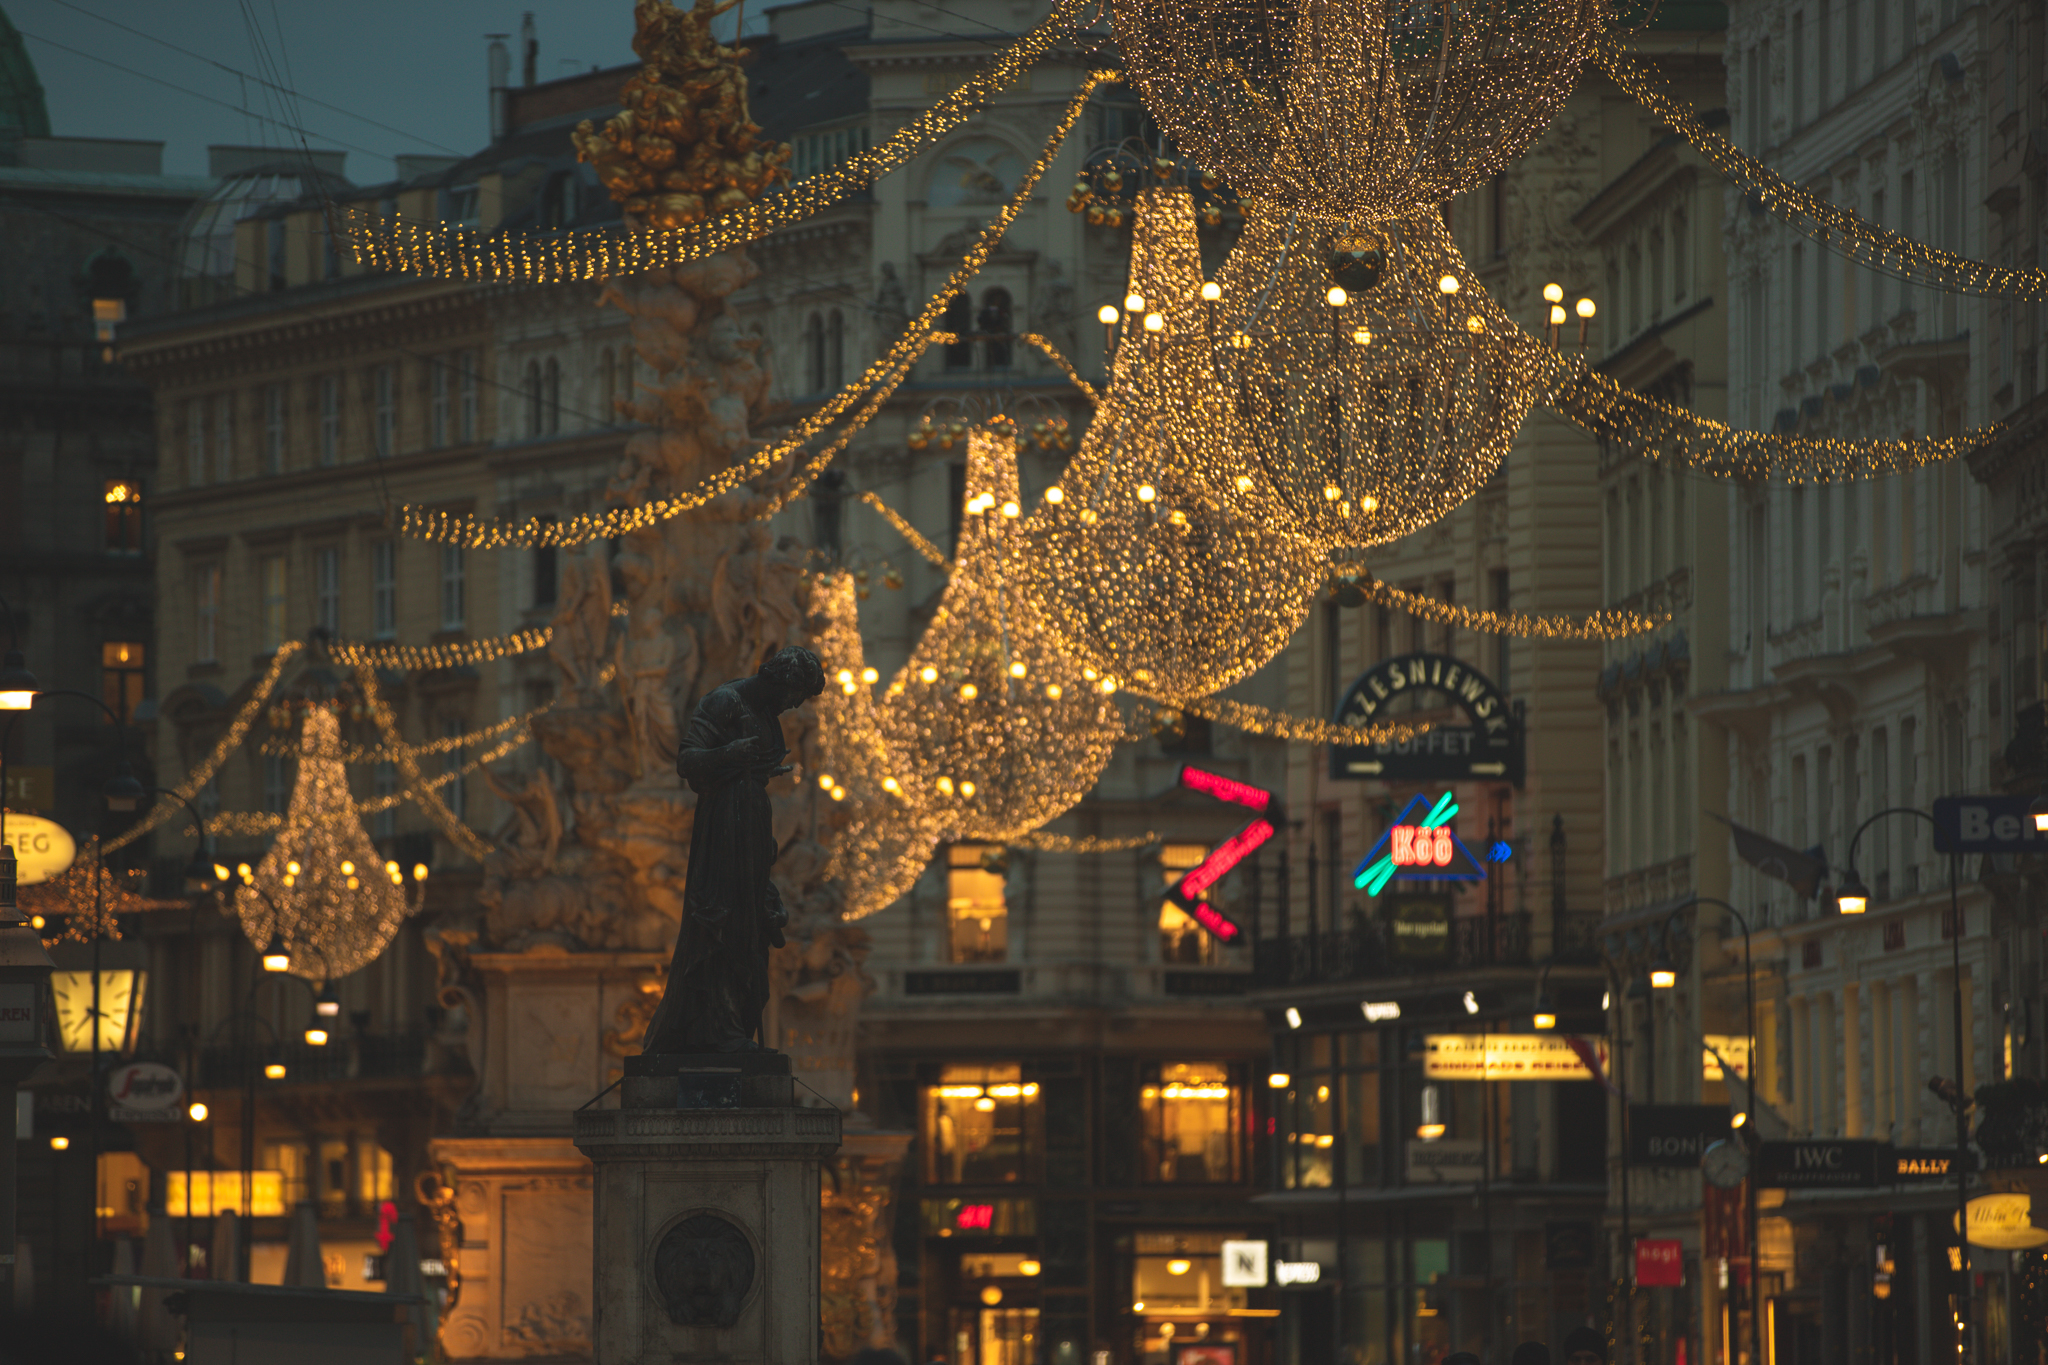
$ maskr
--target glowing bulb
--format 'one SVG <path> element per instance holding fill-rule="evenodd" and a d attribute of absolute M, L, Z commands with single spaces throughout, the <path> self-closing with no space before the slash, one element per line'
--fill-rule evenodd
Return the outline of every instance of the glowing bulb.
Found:
<path fill-rule="evenodd" d="M 310 1027 L 304 1031 L 304 1039 L 307 1044 L 313 1046 L 325 1046 L 329 1040 L 329 1036 L 326 1030 L 315 1027 Z"/>
<path fill-rule="evenodd" d="M 225 882 L 234 874 L 224 865 L 216 864 L 213 867 L 214 874 L 218 880 Z"/>
<path fill-rule="evenodd" d="M 818 778 L 818 784 L 820 788 L 829 791 L 835 784 L 835 780 L 832 775 L 825 773 L 821 773 Z"/>
<path fill-rule="evenodd" d="M 1566 311 L 1562 305 L 1552 305 L 1549 310 L 1549 321 L 1551 325 L 1556 326 L 1564 324 L 1567 319 Z"/>
<path fill-rule="evenodd" d="M 1039 1261 L 1027 1257 L 1019 1262 L 1017 1268 L 1019 1274 L 1026 1277 L 1034 1277 L 1042 1273 L 1042 1266 Z"/>
<path fill-rule="evenodd" d="M 1738 1112 L 1731 1117 L 1731 1127 L 1738 1129 L 1744 1126 L 1747 1123 L 1749 1115 L 1745 1112 Z"/>
<path fill-rule="evenodd" d="M 919 676 L 921 681 L 927 684 L 936 682 L 938 675 L 938 671 L 934 666 L 926 665 L 920 671 Z"/>
<path fill-rule="evenodd" d="M 1285 1017 L 1290 1029 L 1300 1029 L 1302 1022 L 1302 1017 L 1298 1008 L 1290 1006 L 1285 1011 Z"/>
<path fill-rule="evenodd" d="M 1144 317 L 1144 327 L 1146 331 L 1156 333 L 1162 331 L 1164 327 L 1164 320 L 1162 315 L 1156 312 L 1147 312 Z"/>
<path fill-rule="evenodd" d="M 1058 683 L 1050 683 L 1046 685 L 1045 694 L 1048 699 L 1056 700 L 1060 698 L 1063 690 Z"/>
<path fill-rule="evenodd" d="M 1440 278 L 1438 287 L 1445 296 L 1454 295 L 1459 292 L 1460 282 L 1454 274 L 1446 274 Z"/>
<path fill-rule="evenodd" d="M 1222 291 L 1220 285 L 1213 281 L 1203 283 L 1200 292 L 1200 297 L 1205 301 L 1214 302 L 1220 299 Z"/>
<path fill-rule="evenodd" d="M 900 791 L 900 785 L 896 779 L 892 777 L 887 777 L 882 781 L 882 786 L 885 792 L 895 794 Z"/>
<path fill-rule="evenodd" d="M 1140 313 L 1146 310 L 1146 302 L 1142 295 L 1131 291 L 1124 300 L 1124 306 L 1127 311 L 1134 313 Z"/>
<path fill-rule="evenodd" d="M 976 793 L 976 784 L 971 781 L 963 780 L 959 785 L 959 789 L 963 798 L 972 799 Z"/>
<path fill-rule="evenodd" d="M 1596 305 L 1590 297 L 1581 297 L 1575 305 L 1575 313 L 1582 319 L 1589 319 L 1596 315 Z"/>
<path fill-rule="evenodd" d="M 1253 343 L 1251 337 L 1246 333 L 1241 331 L 1232 333 L 1231 344 L 1235 349 L 1246 350 L 1250 349 Z"/>
<path fill-rule="evenodd" d="M 1564 297 L 1564 291 L 1561 285 L 1553 282 L 1545 285 L 1542 291 L 1542 296 L 1546 302 L 1553 304 L 1560 304 Z"/>
<path fill-rule="evenodd" d="M 1343 495 L 1340 487 L 1334 484 L 1327 484 L 1322 491 L 1326 501 L 1335 502 Z"/>
<path fill-rule="evenodd" d="M 836 679 L 842 684 L 852 682 L 854 676 L 851 669 L 840 669 L 836 675 Z"/>
<path fill-rule="evenodd" d="M 1355 344 L 1362 347 L 1370 345 L 1373 339 L 1371 331 L 1365 327 L 1360 327 L 1353 330 L 1350 337 Z"/>
<path fill-rule="evenodd" d="M 1361 509 L 1367 513 L 1375 512 L 1379 504 L 1376 495 L 1368 493 L 1363 495 L 1360 500 Z"/>
<path fill-rule="evenodd" d="M 1175 1276 L 1182 1276 L 1188 1273 L 1192 1267 L 1192 1263 L 1188 1258 L 1176 1257 L 1167 1262 L 1166 1268 L 1169 1274 Z"/>
<path fill-rule="evenodd" d="M 210 1112 L 205 1102 L 196 1101 L 188 1106 L 188 1115 L 193 1122 L 205 1122 Z"/>
<path fill-rule="evenodd" d="M 415 881 L 424 882 L 428 877 L 430 869 L 423 863 L 416 863 L 412 870 L 412 875 Z"/>
<path fill-rule="evenodd" d="M 70 1144 L 70 1139 L 62 1135 L 50 1137 L 49 1144 L 52 1150 L 59 1151 L 67 1150 Z"/>
<path fill-rule="evenodd" d="M 877 670 L 872 667 L 866 667 L 861 671 L 860 679 L 862 683 L 870 685 L 878 681 L 879 675 Z"/>
<path fill-rule="evenodd" d="M 387 861 L 385 865 L 386 874 L 394 877 L 398 877 L 401 871 L 398 864 L 394 861 Z"/>
<path fill-rule="evenodd" d="M 1019 516 L 1021 511 L 1020 505 L 1015 501 L 1005 501 L 1001 506 L 1000 510 L 1003 517 L 1013 519 Z"/>
<path fill-rule="evenodd" d="M 238 865 L 236 873 L 246 881 L 252 876 L 252 869 L 246 862 Z"/>
<path fill-rule="evenodd" d="M 276 1080 L 283 1079 L 287 1073 L 287 1067 L 282 1062 L 271 1062 L 264 1067 L 264 1074 L 267 1079 Z"/>
<path fill-rule="evenodd" d="M 296 861 L 288 861 L 286 865 L 286 871 L 289 875 L 296 876 L 301 872 L 301 865 Z"/>
<path fill-rule="evenodd" d="M 1333 307 L 1344 307 L 1348 301 L 1348 295 L 1342 287 L 1332 285 L 1327 292 L 1326 298 L 1329 305 Z"/>
<path fill-rule="evenodd" d="M 978 688 L 973 682 L 963 683 L 959 690 L 959 695 L 962 701 L 974 701 L 978 695 Z"/>
<path fill-rule="evenodd" d="M 1469 333 L 1476 335 L 1484 332 L 1486 325 L 1483 317 L 1477 314 L 1472 314 L 1467 317 L 1465 325 Z"/>
<path fill-rule="evenodd" d="M 1254 480 L 1248 475 L 1240 474 L 1235 477 L 1235 486 L 1239 492 L 1248 492 L 1253 486 Z"/>
<path fill-rule="evenodd" d="M 1674 970 L 1666 969 L 1655 969 L 1650 974 L 1650 981 L 1653 988 L 1658 989 L 1672 989 L 1676 986 L 1677 975 Z"/>
<path fill-rule="evenodd" d="M 1269 1088 L 1275 1090 L 1285 1090 L 1291 1082 L 1291 1076 L 1287 1073 L 1275 1072 L 1268 1075 L 1267 1080 Z"/>
<path fill-rule="evenodd" d="M 985 1096 L 975 1101 L 974 1107 L 979 1112 L 993 1112 L 997 1106 L 994 1099 Z"/>
<path fill-rule="evenodd" d="M 1105 694 L 1113 694 L 1118 688 L 1118 681 L 1113 677 L 1104 677 L 1100 684 L 1101 691 Z"/>
<path fill-rule="evenodd" d="M 950 797 L 954 791 L 954 785 L 952 779 L 948 776 L 942 775 L 936 779 L 935 786 L 940 793 Z"/>
<path fill-rule="evenodd" d="M 1044 496 L 1045 501 L 1052 504 L 1060 504 L 1064 498 L 1063 490 L 1055 484 L 1047 489 Z"/>
<path fill-rule="evenodd" d="M 352 861 L 345 860 L 341 864 L 341 872 L 346 876 L 353 876 L 355 872 L 355 866 Z"/>
<path fill-rule="evenodd" d="M 837 801 L 843 801 L 846 797 L 846 789 L 843 787 L 836 787 L 831 790 L 829 794 L 832 800 Z"/>
<path fill-rule="evenodd" d="M 1150 503 L 1156 498 L 1156 489 L 1151 485 L 1145 484 L 1139 486 L 1135 494 L 1140 502 Z"/>
<path fill-rule="evenodd" d="M 1026 676 L 1027 670 L 1026 664 L 1021 661 L 1014 661 L 1009 665 L 1008 674 L 1014 678 L 1022 678 Z"/>
<path fill-rule="evenodd" d="M 1098 311 L 1097 315 L 1099 321 L 1106 325 L 1113 325 L 1117 320 L 1118 314 L 1116 309 L 1113 305 L 1105 304 Z"/>
<path fill-rule="evenodd" d="M 1540 1012 L 1533 1016 L 1534 1027 L 1539 1030 L 1552 1030 L 1556 1028 L 1557 1018 L 1554 1013 Z"/>

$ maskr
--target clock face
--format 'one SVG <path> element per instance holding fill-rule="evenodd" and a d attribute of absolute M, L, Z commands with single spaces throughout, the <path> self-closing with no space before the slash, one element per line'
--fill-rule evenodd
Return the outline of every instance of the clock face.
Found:
<path fill-rule="evenodd" d="M 1710 1144 L 1704 1151 L 1701 1162 L 1704 1178 L 1718 1188 L 1733 1188 L 1741 1184 L 1748 1174 L 1749 1162 L 1747 1153 L 1739 1143 L 1732 1139 L 1723 1139 Z"/>
<path fill-rule="evenodd" d="M 90 1052 L 93 1048 L 93 973 L 89 971 L 57 971 L 51 980 L 60 1037 L 66 1052 Z M 124 1040 L 139 974 L 131 971 L 102 971 L 98 974 L 100 979 L 98 1034 L 100 1051 L 119 1051 Z"/>

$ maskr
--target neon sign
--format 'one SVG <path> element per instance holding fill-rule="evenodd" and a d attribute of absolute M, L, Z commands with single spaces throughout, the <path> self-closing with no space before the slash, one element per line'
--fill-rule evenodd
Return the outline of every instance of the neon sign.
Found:
<path fill-rule="evenodd" d="M 1419 794 L 1404 807 L 1396 822 L 1374 846 L 1353 872 L 1354 886 L 1372 896 L 1378 896 L 1392 880 L 1435 881 L 1477 881 L 1485 878 L 1484 864 L 1470 852 L 1449 826 L 1459 811 L 1454 792 L 1446 792 L 1432 804 L 1427 796 Z"/>
<path fill-rule="evenodd" d="M 1168 892 L 1168 898 L 1222 942 L 1235 942 L 1243 936 L 1240 927 L 1200 898 L 1209 888 L 1277 834 L 1272 811 L 1275 804 L 1274 793 L 1228 777 L 1191 766 L 1183 766 L 1178 777 L 1179 786 L 1258 813 L 1256 817 L 1206 856 L 1201 863 L 1185 872 Z"/>
<path fill-rule="evenodd" d="M 992 1224 L 994 1209 L 993 1204 L 968 1204 L 961 1207 L 957 1212 L 955 1222 L 957 1228 L 961 1230 L 989 1230 Z"/>

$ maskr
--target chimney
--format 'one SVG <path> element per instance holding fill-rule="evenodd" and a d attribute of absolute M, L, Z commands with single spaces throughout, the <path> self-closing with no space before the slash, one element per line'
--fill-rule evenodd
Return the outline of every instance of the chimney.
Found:
<path fill-rule="evenodd" d="M 538 45 L 533 12 L 526 12 L 523 17 L 521 32 L 521 46 L 523 58 L 523 84 L 529 88 L 537 83 Z"/>
<path fill-rule="evenodd" d="M 509 101 L 507 91 L 509 76 L 509 55 L 505 44 L 506 34 L 485 34 L 489 42 L 487 53 L 490 135 L 494 142 L 504 137 L 508 130 Z"/>

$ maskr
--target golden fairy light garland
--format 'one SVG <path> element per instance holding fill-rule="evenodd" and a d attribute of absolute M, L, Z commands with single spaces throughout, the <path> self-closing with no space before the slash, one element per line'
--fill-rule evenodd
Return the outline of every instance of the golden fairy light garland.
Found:
<path fill-rule="evenodd" d="M 1610 39 L 1600 43 L 1597 61 L 1622 90 L 1675 130 L 1729 180 L 1764 207 L 1804 235 L 1856 263 L 1950 292 L 2036 299 L 2048 297 L 2048 269 L 1997 266 L 1922 243 L 1874 223 L 1791 182 L 1770 167 L 1745 154 L 1728 139 L 1704 126 L 1688 107 L 1672 98 L 1620 43 Z"/>
<path fill-rule="evenodd" d="M 1092 402 L 1098 402 L 1101 396 L 1094 386 L 1082 376 L 1068 358 L 1058 350 L 1050 340 L 1035 332 L 1029 332 L 1021 335 L 1018 339 L 1042 352 L 1068 379 L 1072 384 Z"/>
<path fill-rule="evenodd" d="M 1548 617 L 1478 610 L 1405 591 L 1367 574 L 1349 579 L 1368 599 L 1435 623 L 1454 625 L 1475 632 L 1544 639 L 1609 640 L 1626 638 L 1655 630 L 1674 619 L 1669 613 L 1655 618 L 1624 609 L 1603 610 L 1584 617 Z"/>
<path fill-rule="evenodd" d="M 1091 855 L 1129 851 L 1160 843 L 1163 837 L 1156 831 L 1147 831 L 1140 835 L 1111 837 L 1059 835 L 1040 830 L 1029 833 L 1013 841 L 1014 845 L 1046 853 L 1081 855 Z"/>
<path fill-rule="evenodd" d="M 184 803 L 196 800 L 200 792 L 213 778 L 229 755 L 242 745 L 250 728 L 261 714 L 285 669 L 302 648 L 301 642 L 286 642 L 275 651 L 264 673 L 215 746 L 174 790 L 181 800 L 160 800 L 134 825 L 106 843 L 106 851 L 111 852 L 142 838 L 175 814 L 184 810 Z"/>
<path fill-rule="evenodd" d="M 740 247 L 813 216 L 901 166 L 980 110 L 990 98 L 1015 83 L 1032 65 L 1070 37 L 1089 0 L 1059 0 L 1046 20 L 996 56 L 987 70 L 970 79 L 877 146 L 830 171 L 804 179 L 767 198 L 693 226 L 661 232 L 601 229 L 560 232 L 487 232 L 447 222 L 418 223 L 352 206 L 342 214 L 341 232 L 358 262 L 372 269 L 424 277 L 550 283 L 598 280 L 676 265 Z M 1092 74 L 1084 83 L 1084 93 L 1101 79 Z"/>
<path fill-rule="evenodd" d="M 935 566 L 951 573 L 955 567 L 953 561 L 904 517 L 872 491 L 862 491 L 857 500 L 880 514 L 918 554 Z"/>
<path fill-rule="evenodd" d="M 355 642 L 335 642 L 328 646 L 329 657 L 338 664 L 351 667 L 360 665 L 395 666 L 410 670 L 442 669 L 479 664 L 528 653 L 546 647 L 553 629 L 546 626 L 522 630 L 506 636 L 441 645 L 417 646 Z"/>
<path fill-rule="evenodd" d="M 385 741 L 410 797 L 457 849 L 480 861 L 489 851 L 491 846 L 455 816 L 441 800 L 420 770 L 412 750 L 402 739 L 395 717 L 381 696 L 374 669 L 366 665 L 357 665 L 355 674 L 364 702 Z"/>
<path fill-rule="evenodd" d="M 209 816 L 209 831 L 216 836 L 256 835 L 273 832 L 282 825 L 284 817 L 278 813 L 228 811 Z M 532 740 L 530 732 L 510 736 L 491 749 L 466 762 L 460 767 L 439 773 L 426 781 L 425 790 L 436 791 L 458 779 L 472 775 L 516 751 Z M 396 792 L 354 803 L 354 811 L 360 816 L 385 812 L 416 798 L 411 788 L 403 788 Z M 427 746 L 421 746 L 415 753 L 429 752 Z M 355 746 L 343 746 L 344 762 L 346 753 Z"/>
<path fill-rule="evenodd" d="M 1436 205 L 1500 172 L 1539 138 L 1572 90 L 1605 16 L 1599 0 L 1482 0 L 1428 5 L 1386 0 L 1119 0 L 1111 9 L 1116 42 L 1148 109 L 1175 143 L 1203 167 L 1221 172 L 1234 190 L 1324 217 L 1370 221 L 1396 218 Z"/>
<path fill-rule="evenodd" d="M 1406 742 L 1432 728 L 1428 722 L 1380 722 L 1361 727 L 1341 725 L 1318 719 L 1300 717 L 1248 703 L 1213 696 L 1187 700 L 1168 701 L 1158 698 L 1147 698 L 1165 706 L 1249 733 L 1299 742 L 1356 746 Z"/>
<path fill-rule="evenodd" d="M 910 365 L 931 342 L 931 335 L 955 294 L 978 273 L 1014 221 L 1030 203 L 1034 189 L 1059 152 L 1096 87 L 1114 78 L 1113 72 L 1091 72 L 1069 102 L 1040 155 L 1024 172 L 1015 192 L 888 352 L 801 422 L 787 435 L 739 464 L 711 476 L 689 492 L 599 514 L 583 514 L 556 522 L 537 517 L 511 524 L 482 521 L 407 504 L 399 508 L 399 533 L 416 538 L 477 548 L 575 546 L 650 526 L 711 502 L 745 482 L 770 471 L 856 407 L 869 390 Z M 871 403 L 861 410 L 871 413 L 880 405 Z"/>
<path fill-rule="evenodd" d="M 558 697 L 524 713 L 506 718 L 488 726 L 459 735 L 441 737 L 409 748 L 416 755 L 435 755 L 468 748 L 495 738 L 516 727 L 527 724 L 560 703 Z M 366 746 L 342 744 L 338 750 L 342 762 L 357 765 L 388 761 L 393 756 L 386 745 Z M 297 754 L 297 742 L 272 738 L 262 741 L 260 751 L 267 755 L 277 756 Z"/>

